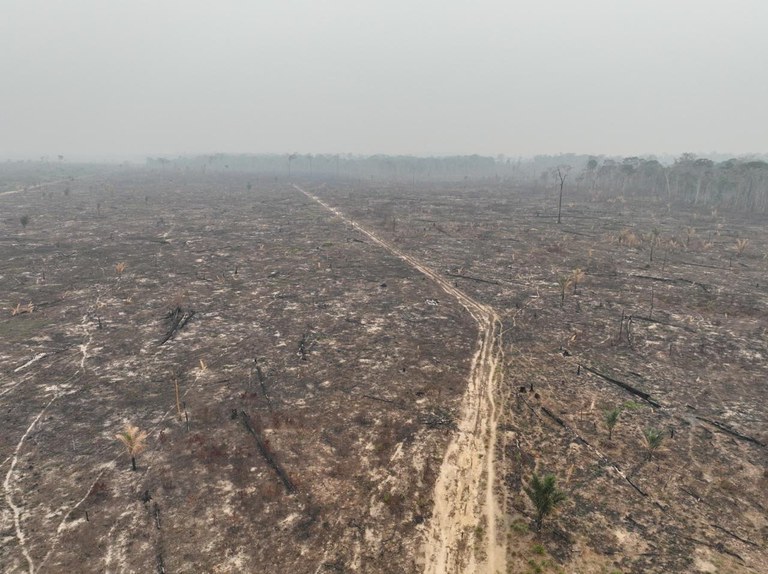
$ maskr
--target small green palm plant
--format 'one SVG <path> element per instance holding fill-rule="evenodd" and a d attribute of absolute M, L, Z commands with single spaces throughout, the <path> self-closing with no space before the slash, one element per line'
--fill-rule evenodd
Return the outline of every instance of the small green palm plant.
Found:
<path fill-rule="evenodd" d="M 131 459 L 132 470 L 137 471 L 136 460 L 136 456 L 145 450 L 146 446 L 146 440 L 148 433 L 142 431 L 137 427 L 127 423 L 122 432 L 114 435 L 125 447 Z"/>
<path fill-rule="evenodd" d="M 648 428 L 643 431 L 644 438 L 646 443 L 647 454 L 649 462 L 651 460 L 654 452 L 660 447 L 663 442 L 664 438 L 662 431 L 655 428 Z"/>
<path fill-rule="evenodd" d="M 525 492 L 532 502 L 536 510 L 535 525 L 536 530 L 540 531 L 544 517 L 547 515 L 566 499 L 565 493 L 556 487 L 556 477 L 552 474 L 548 474 L 542 477 L 534 472 L 528 485 L 523 488 Z"/>
<path fill-rule="evenodd" d="M 615 426 L 619 420 L 622 411 L 621 407 L 617 407 L 612 409 L 608 410 L 604 413 L 604 421 L 607 428 L 609 432 L 609 441 L 612 440 L 612 431 Z"/>

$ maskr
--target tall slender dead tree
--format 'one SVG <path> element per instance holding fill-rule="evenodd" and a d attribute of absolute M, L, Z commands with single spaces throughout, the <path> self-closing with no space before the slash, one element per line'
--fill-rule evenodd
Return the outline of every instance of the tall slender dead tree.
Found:
<path fill-rule="evenodd" d="M 560 185 L 559 192 L 558 214 L 557 223 L 560 224 L 561 222 L 561 215 L 562 201 L 564 184 L 571 166 L 557 166 L 555 174 L 559 180 Z"/>
<path fill-rule="evenodd" d="M 564 275 L 565 276 L 558 276 L 557 281 L 560 287 L 561 293 L 560 308 L 563 309 L 564 301 L 566 290 L 571 284 L 572 280 L 572 276 L 568 276 Z"/>

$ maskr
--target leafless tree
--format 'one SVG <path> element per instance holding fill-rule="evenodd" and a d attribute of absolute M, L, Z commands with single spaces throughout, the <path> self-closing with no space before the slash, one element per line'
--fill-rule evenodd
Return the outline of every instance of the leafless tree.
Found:
<path fill-rule="evenodd" d="M 561 214 L 563 191 L 564 187 L 564 183 L 570 170 L 570 166 L 558 166 L 554 172 L 559 181 L 559 193 L 558 214 L 557 223 L 560 224 L 561 222 Z"/>

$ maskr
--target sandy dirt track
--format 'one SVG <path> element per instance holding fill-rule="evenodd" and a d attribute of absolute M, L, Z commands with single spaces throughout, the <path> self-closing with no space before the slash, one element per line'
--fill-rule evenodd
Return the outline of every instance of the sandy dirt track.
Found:
<path fill-rule="evenodd" d="M 433 515 L 425 530 L 424 551 L 424 570 L 425 574 L 491 572 L 505 572 L 505 547 L 498 541 L 496 524 L 499 519 L 496 498 L 494 494 L 496 429 L 499 412 L 494 398 L 503 362 L 503 354 L 500 335 L 502 330 L 498 316 L 492 308 L 478 302 L 457 288 L 437 272 L 364 227 L 318 197 L 294 184 L 296 189 L 329 211 L 382 248 L 401 259 L 426 276 L 462 305 L 478 325 L 477 348 L 472 361 L 467 388 L 462 399 L 460 419 L 457 431 L 446 451 L 435 488 Z"/>

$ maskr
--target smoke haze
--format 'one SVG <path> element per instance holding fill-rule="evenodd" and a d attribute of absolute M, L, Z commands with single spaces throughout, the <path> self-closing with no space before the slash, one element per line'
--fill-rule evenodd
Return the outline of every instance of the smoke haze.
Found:
<path fill-rule="evenodd" d="M 189 1 L 5 0 L 0 25 L 0 158 L 65 154 L 67 158 L 94 158 L 213 152 L 335 152 L 409 154 L 489 154 L 526 155 L 563 152 L 618 154 L 706 152 L 767 152 L 768 98 L 768 6 L 765 2 L 556 0 L 537 2 L 440 0 L 372 2 L 356 0 Z"/>

